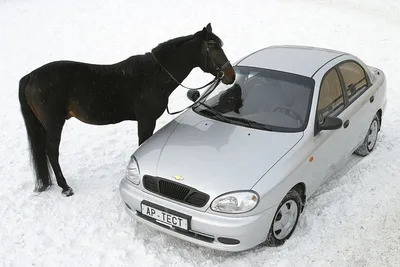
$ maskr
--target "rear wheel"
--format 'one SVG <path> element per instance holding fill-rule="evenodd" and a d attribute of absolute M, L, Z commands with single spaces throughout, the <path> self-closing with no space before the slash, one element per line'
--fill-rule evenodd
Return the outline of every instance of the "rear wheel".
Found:
<path fill-rule="evenodd" d="M 366 156 L 372 152 L 372 151 L 375 147 L 380 127 L 380 124 L 379 119 L 377 115 L 375 115 L 371 123 L 366 136 L 363 143 L 362 144 L 354 153 L 360 156 Z"/>
<path fill-rule="evenodd" d="M 283 199 L 279 205 L 276 213 L 273 219 L 266 241 L 264 242 L 266 246 L 274 246 L 272 247 L 283 245 L 288 238 L 292 235 L 297 225 L 300 213 L 301 213 L 302 201 L 301 195 L 296 190 L 292 189 Z"/>

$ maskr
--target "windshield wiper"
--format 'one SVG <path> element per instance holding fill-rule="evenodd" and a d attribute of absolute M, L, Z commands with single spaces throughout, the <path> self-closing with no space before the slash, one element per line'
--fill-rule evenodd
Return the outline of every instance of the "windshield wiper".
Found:
<path fill-rule="evenodd" d="M 222 120 L 231 124 L 235 122 L 240 122 L 243 124 L 247 125 L 252 128 L 261 129 L 265 130 L 272 131 L 272 128 L 267 125 L 254 121 L 242 118 L 236 117 L 226 116 L 222 114 L 210 106 L 202 102 L 196 102 L 201 105 L 202 105 L 207 108 L 206 110 L 210 112 L 214 115 L 221 120 Z"/>
<path fill-rule="evenodd" d="M 232 121 L 241 122 L 245 123 L 249 126 L 253 128 L 262 129 L 270 131 L 272 131 L 272 128 L 270 126 L 254 121 L 243 118 L 237 117 L 232 117 L 228 116 L 230 117 L 225 117 Z"/>
<path fill-rule="evenodd" d="M 210 106 L 202 102 L 196 102 L 201 105 L 202 105 L 207 108 L 207 110 L 211 112 L 213 115 L 221 120 L 226 121 L 224 122 L 232 123 L 232 121 L 222 114 Z"/>

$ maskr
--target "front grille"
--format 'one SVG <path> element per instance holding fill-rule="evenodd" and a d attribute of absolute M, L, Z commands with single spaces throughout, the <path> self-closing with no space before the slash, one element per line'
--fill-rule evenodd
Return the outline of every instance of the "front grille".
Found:
<path fill-rule="evenodd" d="M 191 203 L 196 206 L 200 206 L 200 207 L 205 205 L 208 201 L 209 200 L 209 196 L 203 193 L 199 192 L 194 192 L 190 194 L 187 199 L 187 202 Z"/>
<path fill-rule="evenodd" d="M 175 200 L 184 203 L 194 206 L 199 207 L 203 207 L 207 203 L 209 199 L 209 195 L 208 195 L 193 188 L 171 181 L 161 178 L 148 175 L 144 175 L 143 180 L 143 184 L 145 188 L 150 191 L 158 194 Z"/>
<path fill-rule="evenodd" d="M 149 190 L 150 191 L 154 192 L 158 192 L 158 185 L 156 180 L 154 179 L 146 179 L 146 176 L 143 180 L 145 188 Z"/>
<path fill-rule="evenodd" d="M 186 187 L 176 184 L 164 180 L 160 180 L 159 183 L 159 192 L 167 196 L 172 197 L 177 200 L 183 201 L 188 193 L 190 192 L 190 189 Z"/>

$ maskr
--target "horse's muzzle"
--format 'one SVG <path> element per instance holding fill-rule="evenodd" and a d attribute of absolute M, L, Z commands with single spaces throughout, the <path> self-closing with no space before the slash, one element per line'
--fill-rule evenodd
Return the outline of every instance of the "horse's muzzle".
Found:
<path fill-rule="evenodd" d="M 221 80 L 223 84 L 231 84 L 235 81 L 236 77 L 235 71 L 234 70 L 232 66 L 231 66 L 225 70 L 224 71 L 224 75 Z"/>

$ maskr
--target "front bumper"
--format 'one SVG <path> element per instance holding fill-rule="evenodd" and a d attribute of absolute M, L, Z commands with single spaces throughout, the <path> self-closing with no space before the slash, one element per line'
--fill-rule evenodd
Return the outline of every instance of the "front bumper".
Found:
<path fill-rule="evenodd" d="M 120 181 L 120 194 L 122 199 L 125 203 L 125 211 L 136 220 L 160 231 L 170 235 L 198 245 L 207 247 L 218 250 L 234 252 L 250 249 L 262 243 L 266 238 L 274 215 L 276 211 L 276 207 L 255 215 L 246 217 L 228 217 L 195 210 L 158 197 L 147 193 L 135 187 L 128 181 L 125 178 Z M 176 229 L 154 221 L 141 213 L 141 204 L 143 200 L 186 215 L 191 217 L 190 226 L 189 231 Z M 235 240 L 240 242 L 237 244 L 230 244 Z"/>

